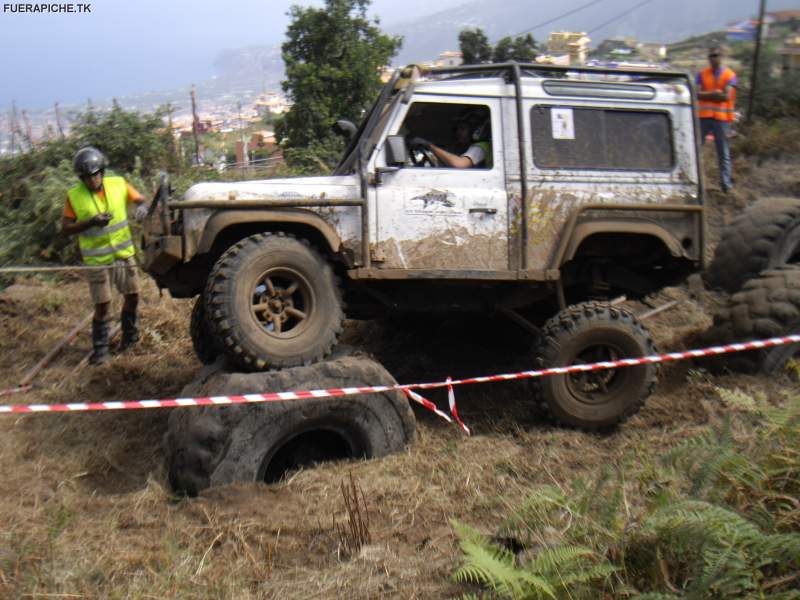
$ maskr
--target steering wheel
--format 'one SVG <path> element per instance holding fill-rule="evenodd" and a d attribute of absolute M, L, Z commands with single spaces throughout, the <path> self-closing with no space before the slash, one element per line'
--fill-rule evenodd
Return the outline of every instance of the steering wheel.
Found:
<path fill-rule="evenodd" d="M 422 147 L 410 148 L 410 156 L 412 163 L 415 167 L 425 167 L 427 165 L 431 167 L 435 167 L 435 157 L 431 151 Z"/>

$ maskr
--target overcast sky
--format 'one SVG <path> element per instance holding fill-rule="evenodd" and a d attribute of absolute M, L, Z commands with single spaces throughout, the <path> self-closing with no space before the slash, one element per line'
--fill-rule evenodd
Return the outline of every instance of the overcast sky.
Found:
<path fill-rule="evenodd" d="M 214 58 L 220 50 L 256 44 L 278 44 L 282 42 L 288 22 L 286 14 L 291 4 L 322 5 L 322 0 L 219 0 L 212 2 L 193 0 L 90 0 L 91 14 L 15 14 L 5 11 L 0 14 L 0 110 L 6 110 L 14 99 L 20 107 L 48 107 L 57 99 L 63 104 L 83 102 L 88 98 L 104 99 L 144 91 L 170 89 L 211 77 Z M 383 24 L 408 20 L 466 2 L 462 0 L 373 0 L 371 11 Z"/>

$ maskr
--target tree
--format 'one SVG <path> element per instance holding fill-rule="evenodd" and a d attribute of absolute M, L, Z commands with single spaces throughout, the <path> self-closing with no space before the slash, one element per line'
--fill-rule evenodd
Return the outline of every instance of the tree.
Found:
<path fill-rule="evenodd" d="M 292 6 L 289 14 L 292 20 L 287 30 L 287 40 L 282 46 L 282 54 L 285 65 L 286 79 L 281 85 L 293 100 L 293 106 L 279 123 L 275 133 L 287 149 L 307 148 L 313 143 L 341 147 L 341 141 L 334 137 L 330 129 L 337 119 L 343 118 L 358 121 L 380 90 L 380 69 L 388 64 L 401 46 L 401 38 L 384 35 L 377 26 L 378 21 L 369 21 L 365 13 L 371 0 L 326 0 L 323 8 Z"/>
<path fill-rule="evenodd" d="M 478 64 L 490 62 L 506 62 L 512 60 L 523 63 L 534 61 L 537 53 L 537 43 L 531 34 L 514 38 L 507 36 L 500 39 L 494 48 L 481 28 L 462 30 L 459 34 L 458 38 L 464 64 Z"/>
<path fill-rule="evenodd" d="M 537 45 L 532 35 L 530 33 L 525 36 L 521 36 L 514 38 L 507 36 L 498 41 L 492 53 L 492 61 L 498 63 L 513 60 L 522 63 L 529 63 L 535 60 L 537 52 Z"/>
<path fill-rule="evenodd" d="M 492 49 L 487 37 L 481 28 L 461 30 L 458 37 L 460 49 L 462 54 L 463 64 L 478 64 L 488 62 L 492 59 Z"/>
<path fill-rule="evenodd" d="M 77 260 L 75 240 L 60 235 L 61 216 L 68 189 L 78 181 L 72 169 L 72 157 L 78 148 L 85 145 L 94 145 L 106 154 L 110 163 L 109 173 L 122 174 L 141 192 L 147 195 L 149 186 L 143 178 L 169 167 L 174 159 L 170 151 L 170 134 L 164 124 L 161 112 L 149 114 L 123 110 L 115 101 L 111 111 L 100 113 L 92 109 L 75 117 L 70 135 L 36 144 L 28 152 L 0 158 L 0 255 L 3 263 L 18 263 L 52 261 L 67 263 Z"/>
<path fill-rule="evenodd" d="M 100 114 L 91 109 L 79 115 L 73 127 L 78 146 L 89 145 L 96 146 L 107 156 L 110 165 L 115 171 L 129 173 L 137 168 L 137 160 L 143 175 L 150 175 L 170 165 L 174 159 L 171 149 L 170 133 L 165 126 L 164 121 L 165 110 L 145 114 L 134 111 L 126 111 L 114 100 L 111 111 Z"/>

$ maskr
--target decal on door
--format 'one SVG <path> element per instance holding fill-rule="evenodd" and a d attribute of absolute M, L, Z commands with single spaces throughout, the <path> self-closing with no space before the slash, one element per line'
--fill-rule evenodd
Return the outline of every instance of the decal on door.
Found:
<path fill-rule="evenodd" d="M 409 198 L 405 201 L 405 212 L 409 214 L 458 214 L 462 212 L 459 201 L 454 194 L 445 190 L 432 189 L 426 193 Z"/>

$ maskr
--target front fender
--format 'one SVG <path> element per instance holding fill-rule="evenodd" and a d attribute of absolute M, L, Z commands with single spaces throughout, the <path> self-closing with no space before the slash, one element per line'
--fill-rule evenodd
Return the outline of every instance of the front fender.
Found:
<path fill-rule="evenodd" d="M 207 221 L 197 245 L 189 255 L 201 254 L 209 252 L 218 236 L 222 231 L 232 226 L 257 223 L 266 223 L 270 224 L 283 223 L 308 226 L 317 231 L 324 239 L 332 253 L 340 252 L 342 243 L 335 229 L 320 216 L 312 212 L 299 210 L 284 210 L 261 209 L 257 210 L 226 210 L 212 215 Z"/>

